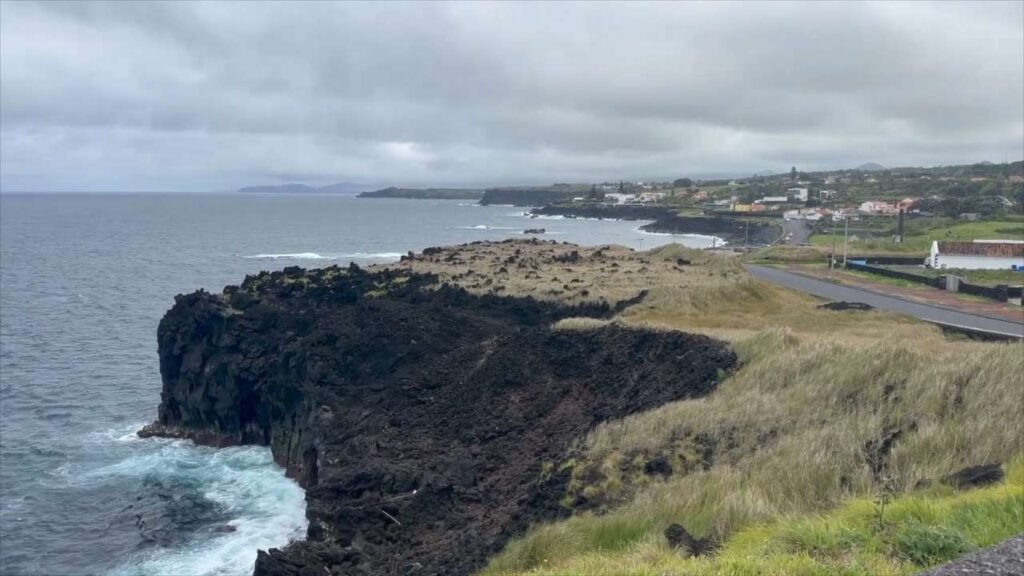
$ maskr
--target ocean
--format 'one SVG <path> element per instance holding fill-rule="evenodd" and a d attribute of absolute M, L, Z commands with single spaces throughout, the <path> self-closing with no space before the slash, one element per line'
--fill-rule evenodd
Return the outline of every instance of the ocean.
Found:
<path fill-rule="evenodd" d="M 244 447 L 215 450 L 180 441 L 136 438 L 135 431 L 155 418 L 161 389 L 156 344 L 156 325 L 177 294 L 238 283 L 248 274 L 295 265 L 311 267 L 392 261 L 409 250 L 480 240 L 522 237 L 525 228 L 546 228 L 543 238 L 589 245 L 615 243 L 646 250 L 672 241 L 703 248 L 710 245 L 710 237 L 642 233 L 637 222 L 526 218 L 523 208 L 477 205 L 467 201 L 364 199 L 335 195 L 150 194 L 0 194 L 0 573 L 10 575 L 243 576 L 251 573 L 257 550 L 282 546 L 306 534 L 304 494 L 272 461 L 268 448 Z"/>

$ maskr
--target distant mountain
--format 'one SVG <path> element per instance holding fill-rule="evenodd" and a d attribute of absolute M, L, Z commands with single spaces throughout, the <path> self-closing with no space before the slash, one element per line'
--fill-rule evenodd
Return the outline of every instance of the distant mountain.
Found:
<path fill-rule="evenodd" d="M 238 193 L 319 193 L 352 194 L 363 192 L 371 187 L 365 185 L 347 182 L 341 182 L 317 188 L 303 184 L 292 183 L 277 185 L 252 186 L 240 188 Z"/>
<path fill-rule="evenodd" d="M 389 187 L 379 190 L 359 193 L 358 198 L 397 198 L 420 199 L 454 199 L 477 200 L 483 196 L 483 190 L 477 189 L 439 188 L 420 189 L 408 188 Z"/>
<path fill-rule="evenodd" d="M 259 186 L 253 186 L 240 188 L 237 192 L 244 193 L 307 193 L 316 192 L 317 189 L 303 184 L 293 183 L 288 184 Z"/>
<path fill-rule="evenodd" d="M 874 171 L 883 171 L 888 169 L 886 167 L 874 162 L 870 162 L 859 166 L 854 170 L 867 171 L 871 172 Z"/>

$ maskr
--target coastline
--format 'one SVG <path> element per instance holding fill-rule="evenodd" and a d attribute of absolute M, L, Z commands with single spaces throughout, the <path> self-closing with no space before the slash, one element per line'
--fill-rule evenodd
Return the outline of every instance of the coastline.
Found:
<path fill-rule="evenodd" d="M 680 333 L 661 333 L 609 325 L 592 332 L 557 332 L 550 327 L 559 319 L 585 317 L 599 320 L 641 301 L 654 281 L 668 282 L 679 264 L 616 247 L 593 248 L 524 239 L 427 249 L 392 265 L 304 270 L 294 267 L 250 277 L 219 295 L 203 293 L 182 296 L 161 323 L 159 334 L 164 391 L 159 421 L 144 428 L 139 435 L 187 438 L 206 445 L 269 444 L 277 462 L 307 490 L 308 539 L 258 556 L 256 575 L 285 574 L 285 565 L 320 566 L 357 530 L 369 540 L 358 549 L 345 548 L 343 565 L 371 567 L 394 554 L 459 575 L 478 570 L 512 536 L 534 522 L 562 517 L 570 510 L 556 502 L 567 486 L 568 474 L 557 474 L 537 482 L 545 459 L 560 455 L 599 421 L 662 404 L 674 398 L 704 395 L 713 388 L 718 374 L 736 361 L 731 352 L 712 339 Z M 316 369 L 317 378 L 357 378 L 349 384 L 311 384 L 312 365 L 340 360 L 305 343 L 271 344 L 288 331 L 302 331 L 303 315 L 292 307 L 304 301 L 318 310 L 312 339 L 323 330 L 344 331 L 353 352 L 360 342 L 386 338 L 391 343 L 350 365 Z M 416 413 L 424 400 L 391 391 L 383 382 L 402 382 L 406 375 L 428 380 L 435 408 L 470 415 L 454 427 L 439 427 L 435 415 Z M 551 382 L 536 390 L 534 376 L 516 384 L 533 407 L 521 412 L 500 398 L 510 390 L 496 382 L 520 371 L 524 374 L 550 373 Z M 275 349 L 304 361 L 287 371 L 300 379 L 292 389 L 275 383 L 254 397 L 256 382 L 275 382 Z M 617 386 L 638 369 L 648 375 L 642 393 L 604 392 L 578 396 L 578 386 Z M 379 477 L 394 478 L 379 486 L 381 497 L 344 496 L 348 483 Z M 571 269 L 630 280 L 625 290 L 595 278 L 581 285 L 560 275 Z M 527 285 L 497 284 L 510 264 L 550 278 L 532 278 Z M 330 430 L 346 431 L 345 466 L 339 466 Z M 561 354 L 582 358 L 583 350 L 600 350 L 593 364 L 562 361 Z M 461 327 L 455 333 L 429 319 L 435 312 Z M 652 351 L 639 363 L 630 351 L 641 341 Z M 269 313 L 285 324 L 271 331 L 259 325 Z M 375 367 L 385 357 L 409 363 L 407 368 Z M 452 541 L 450 530 L 477 532 L 475 539 Z M 413 323 L 407 326 L 390 321 L 389 306 Z M 385 415 L 369 407 L 385 399 L 392 406 Z M 366 298 L 374 302 L 375 313 L 352 306 Z M 486 389 L 497 396 L 487 403 L 474 398 Z M 523 289 L 533 290 L 534 299 L 515 298 Z M 416 325 L 416 344 L 402 340 Z M 448 288 L 443 279 L 460 282 L 460 289 Z M 362 385 L 360 374 L 368 370 L 374 375 Z M 358 438 L 376 438 L 374 449 Z M 689 374 L 686 386 L 679 387 L 681 373 Z M 423 356 L 418 347 L 429 346 L 432 354 Z M 451 370 L 465 370 L 466 377 L 454 377 Z M 440 519 L 445 529 L 429 528 Z M 339 405 L 334 394 L 349 398 Z M 372 318 L 378 329 L 364 324 Z"/>
<path fill-rule="evenodd" d="M 659 234 L 713 236 L 733 245 L 768 245 L 778 238 L 780 229 L 774 224 L 762 222 L 750 222 L 722 216 L 684 216 L 679 214 L 675 208 L 649 205 L 548 205 L 530 210 L 531 217 L 560 216 L 567 218 L 579 218 L 648 221 L 640 227 L 642 232 Z"/>

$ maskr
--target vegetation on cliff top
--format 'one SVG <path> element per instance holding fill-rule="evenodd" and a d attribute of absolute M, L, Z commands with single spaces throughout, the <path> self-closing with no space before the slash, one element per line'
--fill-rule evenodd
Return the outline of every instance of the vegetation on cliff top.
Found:
<path fill-rule="evenodd" d="M 711 556 L 687 557 L 669 546 L 661 535 L 640 534 L 627 523 L 607 523 L 590 515 L 549 527 L 541 539 L 525 539 L 514 544 L 485 571 L 485 575 L 528 574 L 535 576 L 692 576 L 712 574 L 758 575 L 766 574 L 905 576 L 957 557 L 976 548 L 992 545 L 1021 531 L 1024 521 L 1024 458 L 1018 458 L 1009 467 L 1005 483 L 964 493 L 942 485 L 884 502 L 881 498 L 856 498 L 825 514 L 785 518 L 742 529 Z M 582 554 L 578 552 L 581 538 L 588 539 L 592 549 Z M 516 566 L 533 565 L 537 568 L 525 572 Z"/>
<path fill-rule="evenodd" d="M 645 286 L 646 298 L 610 320 L 565 319 L 556 328 L 586 330 L 610 321 L 666 329 L 706 333 L 731 340 L 744 366 L 706 398 L 676 402 L 598 427 L 563 461 L 550 463 L 550 469 L 569 470 L 573 476 L 562 504 L 578 510 L 572 519 L 535 528 L 494 559 L 485 574 L 673 574 L 746 573 L 904 574 L 949 558 L 975 546 L 984 546 L 1024 529 L 1019 461 L 1008 486 L 965 494 L 941 487 L 915 492 L 915 487 L 972 465 L 1006 462 L 1024 451 L 1024 385 L 1018 376 L 1024 368 L 1022 344 L 992 344 L 947 340 L 936 327 L 893 313 L 819 310 L 817 299 L 752 280 L 736 261 L 671 246 L 629 256 L 643 268 L 605 285 L 609 264 L 581 251 L 572 272 L 584 285 L 622 295 Z M 695 536 L 711 538 L 725 546 L 709 558 L 685 559 L 685 552 L 670 549 L 663 531 L 677 523 Z M 441 252 L 427 260 L 409 264 L 449 277 L 460 275 Z M 876 530 L 867 521 L 876 504 L 896 497 Z M 538 286 L 509 279 L 509 289 L 537 290 Z M 534 273 L 542 282 L 549 270 L 543 267 Z"/>

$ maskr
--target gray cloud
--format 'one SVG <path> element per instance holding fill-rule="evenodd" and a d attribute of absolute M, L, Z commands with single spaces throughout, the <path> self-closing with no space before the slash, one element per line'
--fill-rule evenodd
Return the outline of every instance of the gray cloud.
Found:
<path fill-rule="evenodd" d="M 79 189 L 202 190 L 286 180 L 459 185 L 743 173 L 769 168 L 826 169 L 877 161 L 889 165 L 927 165 L 1024 158 L 1024 3 L 684 3 L 630 4 L 392 3 L 26 3 L 0 2 L 0 188 L 14 189 Z"/>

